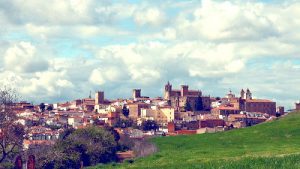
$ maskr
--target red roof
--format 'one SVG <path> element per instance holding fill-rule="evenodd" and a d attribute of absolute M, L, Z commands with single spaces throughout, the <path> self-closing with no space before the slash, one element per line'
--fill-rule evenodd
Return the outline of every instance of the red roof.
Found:
<path fill-rule="evenodd" d="M 228 106 L 222 105 L 220 106 L 216 109 L 223 110 L 238 110 L 236 111 L 240 110 L 240 109 L 233 106 Z"/>
<path fill-rule="evenodd" d="M 273 102 L 273 101 L 265 99 L 247 99 L 246 102 L 258 102 L 267 103 L 270 102 L 268 103 L 272 102 Z"/>

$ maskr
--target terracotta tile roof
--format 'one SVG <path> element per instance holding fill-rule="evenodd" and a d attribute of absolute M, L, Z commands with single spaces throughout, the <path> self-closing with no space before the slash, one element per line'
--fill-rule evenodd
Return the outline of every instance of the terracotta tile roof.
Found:
<path fill-rule="evenodd" d="M 273 102 L 273 101 L 265 99 L 247 99 L 246 102 L 263 102 L 261 103 Z"/>
<path fill-rule="evenodd" d="M 229 118 L 246 118 L 246 115 L 244 114 L 231 114 L 230 113 Z"/>
<path fill-rule="evenodd" d="M 233 106 L 228 106 L 222 105 L 220 106 L 216 109 L 223 110 L 238 110 L 236 111 L 241 110 Z"/>

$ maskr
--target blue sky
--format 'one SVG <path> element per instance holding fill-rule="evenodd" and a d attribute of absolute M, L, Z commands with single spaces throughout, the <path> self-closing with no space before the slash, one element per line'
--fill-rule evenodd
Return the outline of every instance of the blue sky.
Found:
<path fill-rule="evenodd" d="M 23 99 L 37 103 L 42 102 L 56 102 L 87 97 L 90 91 L 104 90 L 107 98 L 130 97 L 132 88 L 142 88 L 143 95 L 156 96 L 162 96 L 163 85 L 169 80 L 175 88 L 187 83 L 192 88 L 202 90 L 205 94 L 215 96 L 223 96 L 231 89 L 238 94 L 241 88 L 251 88 L 255 97 L 275 100 L 280 105 L 292 108 L 295 101 L 300 99 L 299 93 L 300 53 L 299 45 L 300 39 L 299 29 L 300 25 L 300 2 L 291 0 L 283 1 L 276 0 L 246 1 L 237 0 L 231 1 L 216 1 L 210 0 L 196 1 L 141 1 L 133 0 L 129 1 L 63 0 L 55 0 L 51 3 L 34 0 L 29 0 L 25 3 L 19 0 L 0 1 L 0 74 L 0 84 L 13 86 L 18 89 Z"/>

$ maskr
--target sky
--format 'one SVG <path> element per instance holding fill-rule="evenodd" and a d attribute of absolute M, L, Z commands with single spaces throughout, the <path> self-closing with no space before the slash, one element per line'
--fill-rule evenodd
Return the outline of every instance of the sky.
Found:
<path fill-rule="evenodd" d="M 300 2 L 295 0 L 235 0 L 231 1 L 195 0 L 166 0 L 162 1 L 114 0 L 55 0 L 51 1 L 29 0 L 0 0 L 0 86 L 6 85 L 18 89 L 21 99 L 36 103 L 45 102 L 54 103 L 88 97 L 90 92 L 105 91 L 105 97 L 109 99 L 120 98 L 129 98 L 133 88 L 141 88 L 143 95 L 154 97 L 163 95 L 164 85 L 169 81 L 173 84 L 173 88 L 179 88 L 181 84 L 187 84 L 192 89 L 200 89 L 205 95 L 218 96 L 224 96 L 230 89 L 237 95 L 242 88 L 249 88 L 255 98 L 271 99 L 288 108 L 293 108 L 295 102 L 300 99 Z"/>

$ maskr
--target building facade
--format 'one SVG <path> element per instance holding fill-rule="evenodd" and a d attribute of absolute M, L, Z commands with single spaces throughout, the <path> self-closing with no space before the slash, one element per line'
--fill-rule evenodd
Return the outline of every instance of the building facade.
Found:
<path fill-rule="evenodd" d="M 189 86 L 187 85 L 181 85 L 181 89 L 179 90 L 174 90 L 173 91 L 172 86 L 169 82 L 165 85 L 164 98 L 166 100 L 168 100 L 170 106 L 174 107 L 176 111 L 182 111 L 188 102 L 192 110 L 197 111 L 205 110 L 209 111 L 211 103 L 210 98 L 209 96 L 203 96 L 201 91 L 199 90 L 189 90 Z M 197 104 L 200 105 L 197 109 Z"/>

